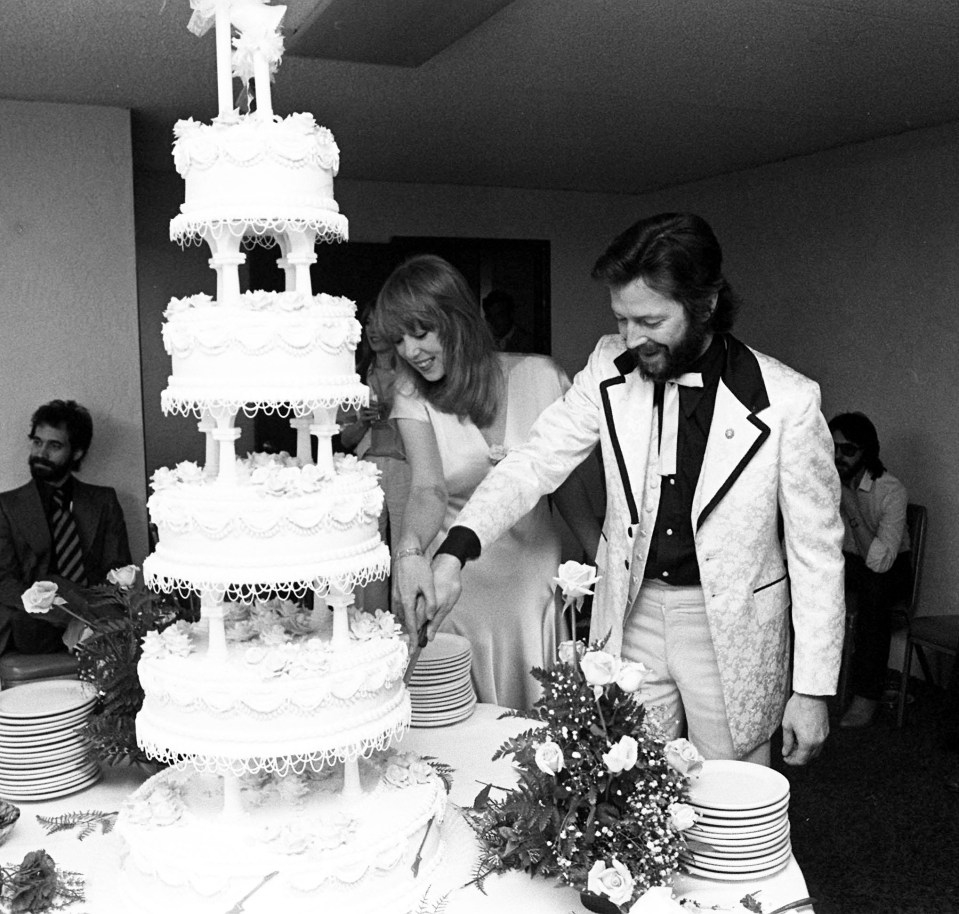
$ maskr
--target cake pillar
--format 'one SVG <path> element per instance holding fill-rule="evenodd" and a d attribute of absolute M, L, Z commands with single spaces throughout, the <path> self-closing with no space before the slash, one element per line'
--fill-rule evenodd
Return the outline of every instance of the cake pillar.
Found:
<path fill-rule="evenodd" d="M 208 635 L 208 658 L 212 660 L 225 660 L 227 654 L 224 622 L 223 593 L 204 588 L 201 592 L 201 618 L 207 621 L 209 626 Z"/>
<path fill-rule="evenodd" d="M 325 599 L 328 605 L 333 610 L 333 630 L 331 640 L 331 647 L 335 650 L 341 650 L 347 647 L 350 639 L 349 624 L 349 608 L 353 602 L 353 594 L 331 588 Z"/>
<path fill-rule="evenodd" d="M 291 427 L 296 430 L 297 435 L 296 450 L 296 457 L 302 466 L 313 464 L 310 429 L 313 422 L 309 416 L 299 416 L 290 420 Z"/>
<path fill-rule="evenodd" d="M 211 251 L 210 266 L 217 272 L 217 305 L 235 305 L 240 298 L 239 266 L 245 263 L 247 256 L 239 251 L 243 235 L 234 235 L 227 225 L 221 225 L 214 229 L 208 225 L 203 231 L 203 236 Z"/>
<path fill-rule="evenodd" d="M 205 435 L 205 452 L 204 475 L 207 479 L 217 478 L 219 464 L 219 454 L 218 445 L 212 434 L 217 424 L 208 410 L 204 410 L 198 423 L 198 430 Z"/>
<path fill-rule="evenodd" d="M 231 58 L 232 54 L 230 12 L 230 5 L 229 0 L 218 0 L 215 12 L 215 35 L 217 70 L 218 116 L 223 119 L 233 114 L 232 70 Z"/>
<path fill-rule="evenodd" d="M 343 777 L 343 785 L 341 795 L 342 800 L 348 805 L 354 803 L 361 797 L 362 793 L 359 772 L 359 759 L 355 758 L 344 760 Z"/>
<path fill-rule="evenodd" d="M 316 237 L 316 231 L 311 229 L 296 231 L 290 231 L 286 233 L 287 246 L 283 248 L 285 264 L 287 265 L 287 289 L 296 291 L 308 296 L 312 295 L 312 286 L 310 272 L 310 268 L 317 260 L 315 251 Z M 292 267 L 292 286 L 290 285 L 291 273 Z"/>
<path fill-rule="evenodd" d="M 336 408 L 320 408 L 313 411 L 313 422 L 310 426 L 310 433 L 317 437 L 317 458 L 316 463 L 319 468 L 326 472 L 332 472 L 334 468 L 332 446 L 332 438 L 339 430 L 339 425 L 335 422 L 336 414 Z"/>
<path fill-rule="evenodd" d="M 236 821 L 242 817 L 243 811 L 240 781 L 234 774 L 224 774 L 222 778 L 223 788 L 223 799 L 222 816 L 228 821 Z"/>
<path fill-rule="evenodd" d="M 272 118 L 273 114 L 272 108 L 270 66 L 263 54 L 259 50 L 254 53 L 254 73 L 256 110 L 257 114 L 265 118 Z"/>
<path fill-rule="evenodd" d="M 280 256 L 277 260 L 277 266 L 283 270 L 284 274 L 284 289 L 287 291 L 295 291 L 295 268 L 289 262 L 288 257 L 290 250 L 289 240 L 287 234 L 281 232 L 276 234 L 275 238 L 280 251 Z"/>
<path fill-rule="evenodd" d="M 226 485 L 234 485 L 236 480 L 235 453 L 235 442 L 241 435 L 241 430 L 233 426 L 235 411 L 214 414 L 216 427 L 212 432 L 212 436 L 218 444 L 218 464 L 217 482 Z"/>

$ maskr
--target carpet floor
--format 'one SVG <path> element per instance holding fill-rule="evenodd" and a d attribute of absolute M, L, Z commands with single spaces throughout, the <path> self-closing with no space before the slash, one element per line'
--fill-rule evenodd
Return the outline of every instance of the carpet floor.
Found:
<path fill-rule="evenodd" d="M 959 911 L 959 793 L 948 790 L 944 782 L 959 775 L 959 755 L 940 746 L 940 715 L 943 692 L 914 681 L 904 727 L 896 729 L 894 708 L 882 705 L 873 725 L 859 730 L 840 729 L 838 715 L 833 708 L 830 736 L 821 756 L 807 768 L 791 768 L 781 763 L 781 741 L 773 741 L 773 765 L 787 776 L 791 785 L 790 815 L 793 850 L 804 874 L 818 914 L 952 914 Z"/>

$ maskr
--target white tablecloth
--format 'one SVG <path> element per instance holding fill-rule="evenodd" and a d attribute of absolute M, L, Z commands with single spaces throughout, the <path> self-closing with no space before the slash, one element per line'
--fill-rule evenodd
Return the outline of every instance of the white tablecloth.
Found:
<path fill-rule="evenodd" d="M 121 851 L 119 837 L 97 831 L 80 841 L 74 829 L 48 835 L 36 820 L 38 815 L 52 817 L 74 812 L 118 810 L 122 801 L 147 777 L 143 771 L 129 768 L 106 768 L 101 782 L 79 793 L 46 802 L 18 802 L 21 818 L 0 851 L 0 864 L 6 867 L 19 862 L 27 852 L 44 847 L 62 868 L 83 872 L 87 882 L 87 902 L 67 909 L 74 914 L 131 914 L 117 899 L 114 888 Z M 493 753 L 504 740 L 528 727 L 528 721 L 498 718 L 503 710 L 491 705 L 478 705 L 472 718 L 450 727 L 410 730 L 402 747 L 444 762 L 454 769 L 451 800 L 459 806 L 470 806 L 484 783 L 510 788 L 516 780 L 509 760 L 490 761 Z M 582 914 L 584 910 L 575 891 L 546 879 L 532 879 L 523 873 L 513 872 L 486 879 L 483 894 L 473 886 L 451 893 L 444 914 L 497 914 L 518 911 L 528 914 Z M 708 895 L 710 903 L 731 906 L 748 892 L 758 896 L 767 911 L 808 894 L 798 863 L 792 858 L 786 868 L 775 876 L 752 882 L 722 883 L 678 875 L 673 886 L 678 894 L 692 893 L 699 901 Z M 807 914 L 813 909 L 806 907 L 800 913 Z"/>

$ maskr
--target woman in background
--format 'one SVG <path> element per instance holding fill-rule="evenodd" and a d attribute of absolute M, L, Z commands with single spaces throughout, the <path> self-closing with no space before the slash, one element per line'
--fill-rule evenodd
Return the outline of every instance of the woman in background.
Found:
<path fill-rule="evenodd" d="M 394 344 L 400 363 L 392 416 L 397 422 L 413 478 L 393 568 L 394 600 L 412 618 L 417 597 L 432 584 L 430 559 L 467 500 L 491 468 L 511 448 L 523 443 L 536 417 L 571 386 L 563 371 L 547 356 L 498 353 L 478 305 L 463 276 L 443 258 L 427 255 L 412 258 L 393 271 L 378 295 L 374 319 L 376 333 Z M 442 629 L 466 636 L 472 645 L 472 678 L 480 701 L 520 709 L 529 708 L 539 695 L 539 687 L 528 671 L 554 662 L 562 624 L 553 599 L 553 581 L 560 559 L 560 539 L 545 498 L 532 511 L 463 570 L 463 595 Z M 592 562 L 601 532 L 581 479 L 575 473 L 554 494 L 552 499 Z"/>
<path fill-rule="evenodd" d="M 384 507 L 380 517 L 380 534 L 394 555 L 402 526 L 402 520 L 410 489 L 410 472 L 396 421 L 391 418 L 397 369 L 396 355 L 391 342 L 378 335 L 371 321 L 373 303 L 362 309 L 360 317 L 363 328 L 363 339 L 358 351 L 357 372 L 370 390 L 369 406 L 359 410 L 354 421 L 341 427 L 340 442 L 343 449 L 375 464 L 381 470 L 380 483 L 385 495 Z M 371 582 L 362 589 L 358 605 L 368 610 L 390 609 L 390 582 L 386 580 Z"/>

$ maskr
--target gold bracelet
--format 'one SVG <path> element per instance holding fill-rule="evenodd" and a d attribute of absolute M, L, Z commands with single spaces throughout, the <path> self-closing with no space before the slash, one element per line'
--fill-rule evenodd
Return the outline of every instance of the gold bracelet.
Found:
<path fill-rule="evenodd" d="M 409 547 L 398 552 L 394 558 L 394 561 L 411 556 L 424 556 L 423 550 L 418 547 Z"/>

